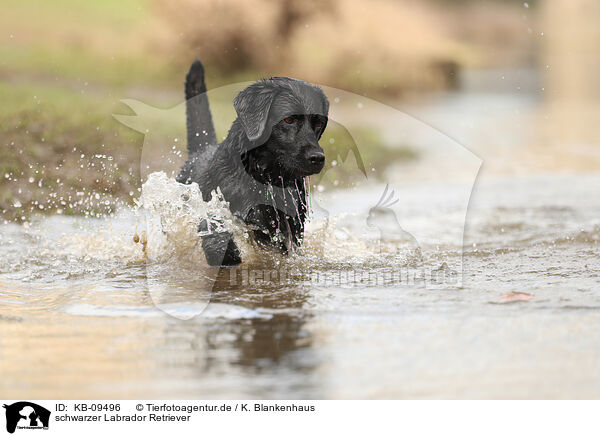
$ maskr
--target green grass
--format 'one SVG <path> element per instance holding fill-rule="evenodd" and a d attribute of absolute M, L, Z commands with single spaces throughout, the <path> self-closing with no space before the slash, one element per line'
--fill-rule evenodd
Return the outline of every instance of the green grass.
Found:
<path fill-rule="evenodd" d="M 49 26 L 58 24 L 68 25 L 72 28 L 83 28 L 91 30 L 100 27 L 110 27 L 114 29 L 122 29 L 127 26 L 135 25 L 147 16 L 147 2 L 140 0 L 106 0 L 100 1 L 78 0 L 54 0 L 50 3 L 46 0 L 3 0 L 3 9 L 4 21 L 14 22 L 18 18 L 28 17 L 30 21 Z"/>
<path fill-rule="evenodd" d="M 185 73 L 184 68 L 160 63 L 142 54 L 123 55 L 125 54 L 109 55 L 91 53 L 83 45 L 69 48 L 53 46 L 50 50 L 42 44 L 30 44 L 24 47 L 16 45 L 0 45 L 0 62 L 2 69 L 1 77 L 15 78 L 24 77 L 34 81 L 51 82 L 70 81 L 115 87 L 151 85 L 165 87 L 171 87 L 182 82 L 173 80 L 175 76 L 183 77 Z"/>
<path fill-rule="evenodd" d="M 68 89 L 31 86 L 0 84 L 0 92 L 5 103 L 0 110 L 0 130 L 3 134 L 0 146 L 0 204 L 1 218 L 9 220 L 26 218 L 37 212 L 92 214 L 111 212 L 118 202 L 132 202 L 131 191 L 136 195 L 139 185 L 139 152 L 142 142 L 142 135 L 127 128 L 113 119 L 111 115 L 114 104 L 110 99 L 91 98 Z"/>
<path fill-rule="evenodd" d="M 26 77 L 32 80 L 58 81 L 71 80 L 106 85 L 114 87 L 144 84 L 167 86 L 175 76 L 182 77 L 182 66 L 166 61 L 163 54 L 154 49 L 151 38 L 153 21 L 149 3 L 141 0 L 109 0 L 98 2 L 79 0 L 59 0 L 50 2 L 43 0 L 4 0 L 0 6 L 0 27 L 2 31 L 0 38 L 0 77 Z"/>

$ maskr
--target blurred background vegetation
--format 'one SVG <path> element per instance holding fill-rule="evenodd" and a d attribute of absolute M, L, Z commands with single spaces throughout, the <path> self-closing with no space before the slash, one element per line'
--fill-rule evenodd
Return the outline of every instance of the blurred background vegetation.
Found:
<path fill-rule="evenodd" d="M 423 94 L 458 88 L 461 71 L 486 68 L 519 68 L 543 65 L 547 51 L 540 50 L 540 38 L 531 27 L 541 16 L 560 27 L 561 11 L 544 12 L 541 1 L 485 0 L 372 0 L 304 0 L 103 0 L 3 0 L 0 6 L 0 132 L 0 209 L 5 219 L 25 219 L 32 211 L 93 214 L 113 210 L 116 199 L 130 203 L 140 187 L 139 156 L 144 136 L 114 121 L 112 112 L 129 113 L 119 100 L 132 97 L 165 108 L 183 101 L 182 81 L 191 61 L 198 56 L 205 63 L 209 89 L 230 83 L 277 75 L 290 76 L 362 94 L 389 104 Z M 588 8 L 598 9 L 591 0 L 554 0 L 567 10 L 575 3 L 586 3 Z M 398 159 L 416 157 L 406 149 L 396 154 Z M 562 57 L 560 47 L 548 56 Z M 375 132 L 372 147 L 381 145 Z"/>

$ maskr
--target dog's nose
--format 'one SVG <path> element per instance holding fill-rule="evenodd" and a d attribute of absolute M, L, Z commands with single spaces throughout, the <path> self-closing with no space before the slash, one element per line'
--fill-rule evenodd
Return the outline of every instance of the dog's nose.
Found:
<path fill-rule="evenodd" d="M 325 160 L 325 156 L 323 152 L 313 152 L 308 156 L 308 160 L 313 164 L 315 165 L 319 164 L 323 164 Z"/>

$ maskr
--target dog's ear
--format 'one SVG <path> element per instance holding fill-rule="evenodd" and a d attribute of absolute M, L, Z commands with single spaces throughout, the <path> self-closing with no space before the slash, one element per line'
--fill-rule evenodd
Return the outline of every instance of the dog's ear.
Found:
<path fill-rule="evenodd" d="M 256 142 L 264 136 L 270 109 L 272 103 L 276 92 L 273 86 L 267 82 L 263 81 L 251 85 L 239 93 L 233 100 L 234 107 L 241 121 L 249 141 Z"/>

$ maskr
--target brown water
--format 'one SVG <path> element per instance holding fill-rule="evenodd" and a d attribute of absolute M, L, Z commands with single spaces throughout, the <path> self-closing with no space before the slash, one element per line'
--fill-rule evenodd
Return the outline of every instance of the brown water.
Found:
<path fill-rule="evenodd" d="M 139 397 L 238 398 L 597 398 L 600 392 L 600 350 L 596 334 L 600 326 L 600 174 L 585 167 L 556 168 L 540 165 L 538 145 L 526 143 L 529 131 L 522 128 L 522 116 L 538 107 L 535 97 L 474 92 L 449 95 L 406 110 L 436 129 L 413 122 L 381 127 L 388 136 L 400 131 L 421 147 L 421 160 L 392 166 L 383 179 L 395 189 L 394 219 L 368 217 L 386 185 L 373 179 L 348 189 L 314 193 L 314 215 L 303 251 L 288 258 L 258 252 L 244 244 L 245 264 L 241 269 L 220 271 L 204 266 L 185 223 L 186 214 L 162 209 L 162 225 L 137 210 L 121 210 L 116 216 L 99 219 L 56 216 L 35 218 L 29 225 L 3 224 L 0 238 L 0 392 L 6 398 L 134 398 Z M 422 282 L 380 282 L 399 269 L 445 269 L 462 277 L 462 287 L 435 288 Z M 468 204 L 479 161 L 459 152 L 451 159 L 437 145 L 437 128 L 473 149 L 485 162 Z M 146 254 L 132 239 L 132 234 L 145 228 L 150 236 Z M 257 270 L 287 272 L 284 277 L 264 279 L 243 276 Z M 407 232 L 418 242 L 419 254 L 407 250 Z M 167 178 L 154 185 L 159 190 L 175 186 Z M 551 151 L 568 160 L 571 151 Z M 490 139 L 487 131 L 502 133 Z"/>

